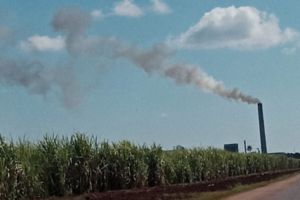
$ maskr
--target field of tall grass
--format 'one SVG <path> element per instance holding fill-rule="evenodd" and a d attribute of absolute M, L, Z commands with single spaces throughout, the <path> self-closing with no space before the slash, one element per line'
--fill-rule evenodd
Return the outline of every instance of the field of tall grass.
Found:
<path fill-rule="evenodd" d="M 106 141 L 99 142 L 96 137 L 90 137 L 81 133 L 76 133 L 71 136 L 46 135 L 39 142 L 31 142 L 26 140 L 12 141 L 6 141 L 0 134 L 0 199 L 6 200 L 25 199 L 33 199 L 39 197 L 64 196 L 70 194 L 75 195 L 91 192 L 126 189 L 142 187 L 150 187 L 162 185 L 199 182 L 203 181 L 253 173 L 300 168 L 300 160 L 277 155 L 232 153 L 220 149 L 210 148 L 181 149 L 170 151 L 163 151 L 161 146 L 154 144 L 150 146 L 134 144 L 128 141 L 123 141 L 116 143 L 110 143 Z"/>

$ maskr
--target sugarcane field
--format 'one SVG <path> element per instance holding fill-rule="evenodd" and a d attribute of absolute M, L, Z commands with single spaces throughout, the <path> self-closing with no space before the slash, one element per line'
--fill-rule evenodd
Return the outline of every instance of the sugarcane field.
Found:
<path fill-rule="evenodd" d="M 182 193 L 188 195 L 188 191 L 206 191 L 224 189 L 240 182 L 256 182 L 260 180 L 267 180 L 274 176 L 298 170 L 300 169 L 300 160 L 280 155 L 272 155 L 253 153 L 246 154 L 242 153 L 234 153 L 219 149 L 213 148 L 176 149 L 169 151 L 163 151 L 160 145 L 154 144 L 150 146 L 134 144 L 128 141 L 122 141 L 118 143 L 110 143 L 106 141 L 99 142 L 96 137 L 89 137 L 81 133 L 76 133 L 71 136 L 46 135 L 41 141 L 35 143 L 24 140 L 20 140 L 16 142 L 6 142 L 4 138 L 0 137 L 0 193 L 2 199 L 39 199 L 53 197 L 60 197 L 87 194 L 85 193 L 95 194 L 92 199 L 111 199 L 115 194 L 118 199 L 122 199 L 116 191 L 122 190 L 121 194 L 126 200 L 126 194 L 132 195 L 132 199 L 149 199 L 157 194 L 165 199 L 177 199 L 170 194 Z"/>

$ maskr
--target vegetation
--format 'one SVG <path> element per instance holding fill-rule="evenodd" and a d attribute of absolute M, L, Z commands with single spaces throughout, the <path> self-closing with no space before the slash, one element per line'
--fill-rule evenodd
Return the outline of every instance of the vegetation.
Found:
<path fill-rule="evenodd" d="M 0 135 L 0 199 L 33 199 L 39 197 L 64 196 L 71 194 L 82 194 L 86 192 L 126 189 L 141 187 L 150 187 L 168 184 L 190 183 L 260 172 L 300 168 L 300 160 L 278 155 L 270 155 L 253 153 L 249 154 L 233 153 L 213 148 L 176 149 L 172 151 L 163 151 L 161 146 L 154 144 L 150 147 L 134 144 L 127 141 L 122 141 L 118 143 L 100 142 L 94 137 L 89 138 L 85 134 L 77 133 L 69 137 L 61 137 L 53 135 L 46 135 L 41 141 L 34 143 L 24 140 L 7 142 Z"/>
<path fill-rule="evenodd" d="M 247 151 L 250 152 L 251 152 L 253 148 L 251 147 L 253 146 L 249 145 L 247 147 Z"/>

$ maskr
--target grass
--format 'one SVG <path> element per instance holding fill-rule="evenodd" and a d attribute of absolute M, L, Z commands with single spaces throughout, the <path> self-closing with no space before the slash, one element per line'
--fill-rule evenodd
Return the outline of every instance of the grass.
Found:
<path fill-rule="evenodd" d="M 278 182 L 284 180 L 285 180 L 296 175 L 300 173 L 298 171 L 297 173 L 285 175 L 282 176 L 272 180 L 258 183 L 247 185 L 239 185 L 234 187 L 230 190 L 223 191 L 209 192 L 199 193 L 195 193 L 191 194 L 191 197 L 183 199 L 186 200 L 219 200 L 226 197 L 232 196 L 232 195 L 248 191 L 258 188 L 266 186 L 272 183 Z"/>

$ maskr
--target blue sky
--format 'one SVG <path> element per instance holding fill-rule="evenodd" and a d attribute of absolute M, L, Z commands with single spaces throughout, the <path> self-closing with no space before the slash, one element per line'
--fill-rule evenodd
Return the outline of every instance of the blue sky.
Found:
<path fill-rule="evenodd" d="M 46 134 L 70 135 L 75 132 L 81 132 L 111 141 L 129 140 L 141 144 L 145 143 L 149 145 L 154 142 L 163 145 L 163 149 L 170 149 L 177 145 L 186 147 L 211 146 L 222 148 L 225 143 L 239 143 L 239 149 L 243 150 L 244 139 L 255 149 L 260 147 L 259 129 L 256 102 L 263 102 L 268 152 L 299 152 L 300 130 L 300 96 L 298 84 L 300 58 L 299 54 L 300 42 L 299 38 L 300 24 L 298 23 L 300 2 L 296 1 L 195 1 L 164 0 L 76 1 L 63 0 L 43 1 L 10 1 L 0 0 L 0 110 L 0 133 L 9 138 L 25 137 L 31 140 L 40 139 Z"/>

